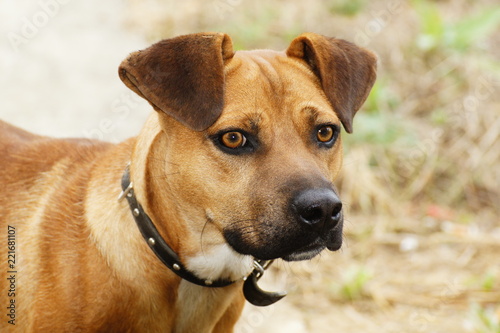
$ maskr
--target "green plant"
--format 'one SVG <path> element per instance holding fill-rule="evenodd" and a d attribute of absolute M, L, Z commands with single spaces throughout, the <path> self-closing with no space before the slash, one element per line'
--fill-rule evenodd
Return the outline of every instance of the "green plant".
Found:
<path fill-rule="evenodd" d="M 365 8 L 366 0 L 343 0 L 341 1 L 331 1 L 329 6 L 330 12 L 336 14 L 340 14 L 346 16 L 354 16 L 360 12 Z"/>
<path fill-rule="evenodd" d="M 362 298 L 366 296 L 366 286 L 367 282 L 371 280 L 373 274 L 365 267 L 352 267 L 343 274 L 342 281 L 337 285 L 333 286 L 333 291 L 337 298 L 350 301 L 355 300 Z"/>
<path fill-rule="evenodd" d="M 494 307 L 484 307 L 477 304 L 473 304 L 470 309 L 468 319 L 475 332 L 480 333 L 500 333 L 500 319 L 499 308 L 495 309 Z"/>
<path fill-rule="evenodd" d="M 412 4 L 418 16 L 420 24 L 420 33 L 417 40 L 417 45 L 424 50 L 431 50 L 440 47 L 448 48 L 465 53 L 471 46 L 479 44 L 483 40 L 496 31 L 500 24 L 500 7 L 495 7 L 485 8 L 471 14 L 455 22 L 447 22 L 443 17 L 437 3 L 426 0 L 414 0 Z"/>

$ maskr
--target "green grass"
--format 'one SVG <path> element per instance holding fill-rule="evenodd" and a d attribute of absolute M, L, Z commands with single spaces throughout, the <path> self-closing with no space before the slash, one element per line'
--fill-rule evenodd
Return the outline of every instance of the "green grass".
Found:
<path fill-rule="evenodd" d="M 372 277 L 372 273 L 365 267 L 350 267 L 343 275 L 342 281 L 333 285 L 331 290 L 333 294 L 334 298 L 345 301 L 352 301 L 361 299 L 366 297 L 366 284 L 370 281 Z"/>
<path fill-rule="evenodd" d="M 332 14 L 338 14 L 346 16 L 354 16 L 362 12 L 366 4 L 366 0 L 343 0 L 339 1 L 335 0 L 334 1 L 330 1 L 329 8 Z"/>
<path fill-rule="evenodd" d="M 432 50 L 439 47 L 445 49 L 466 52 L 472 47 L 477 46 L 500 28 L 500 7 L 491 7 L 468 13 L 466 16 L 454 21 L 448 21 L 443 17 L 443 13 L 439 8 L 437 3 L 426 0 L 415 0 L 411 2 L 418 16 L 420 25 L 420 33 L 417 39 L 417 45 L 424 50 Z"/>

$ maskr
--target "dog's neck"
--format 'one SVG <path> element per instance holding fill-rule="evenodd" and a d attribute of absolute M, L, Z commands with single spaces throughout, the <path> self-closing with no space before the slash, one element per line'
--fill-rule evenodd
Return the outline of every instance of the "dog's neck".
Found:
<path fill-rule="evenodd" d="M 121 283 L 139 291 L 133 300 L 141 307 L 155 309 L 142 318 L 141 322 L 148 327 L 167 326 L 163 321 L 171 321 L 171 325 L 177 326 L 179 332 L 203 332 L 207 328 L 213 328 L 222 315 L 221 310 L 242 297 L 242 280 L 220 290 L 197 286 L 181 279 L 167 268 L 163 264 L 153 253 L 141 235 L 126 201 L 118 202 L 116 198 L 120 190 L 120 177 L 131 158 L 128 152 L 132 144 L 136 146 L 132 161 L 147 161 L 152 145 L 158 144 L 161 137 L 161 129 L 155 119 L 157 114 L 152 114 L 141 139 L 127 141 L 116 148 L 122 150 L 123 165 L 113 165 L 104 158 L 97 167 L 110 176 L 108 180 L 91 183 L 86 197 L 87 215 L 92 239 L 110 267 L 122 278 Z M 204 248 L 203 256 L 186 256 L 185 254 L 197 249 L 182 249 L 178 242 L 199 244 L 200 238 L 179 227 L 174 220 L 159 220 L 163 223 L 168 223 L 168 230 L 177 228 L 178 238 L 168 237 L 170 233 L 162 233 L 163 237 L 174 244 L 175 250 L 184 253 L 185 266 L 197 275 L 217 279 L 217 275 L 229 277 L 235 276 L 239 278 L 248 274 L 253 263 L 250 257 L 248 261 L 234 259 L 241 257 L 225 244 L 218 246 Z M 147 204 L 148 191 L 152 191 L 156 196 L 160 190 L 156 187 L 148 189 L 147 169 L 139 163 L 132 164 L 131 168 L 134 172 L 134 187 L 139 200 Z M 170 215 L 151 214 L 151 218 L 176 218 Z M 233 267 L 245 267 L 237 272 Z M 239 311 L 235 311 L 235 318 L 239 315 Z"/>
<path fill-rule="evenodd" d="M 184 216 L 184 211 L 177 211 L 174 201 L 168 190 L 168 177 L 164 177 L 165 151 L 167 137 L 161 127 L 158 114 L 155 112 L 149 117 L 135 146 L 131 160 L 130 171 L 137 199 L 155 224 L 162 237 L 179 256 L 187 269 L 201 278 L 215 280 L 220 279 L 241 280 L 221 290 L 197 286 L 185 281 L 181 281 L 177 290 L 176 314 L 176 325 L 179 332 L 189 331 L 198 332 L 211 326 L 215 318 L 219 318 L 224 314 L 219 312 L 223 311 L 240 297 L 242 292 L 242 278 L 248 275 L 252 269 L 253 257 L 240 255 L 233 250 L 224 241 L 218 244 L 203 240 L 199 237 L 203 230 L 189 230 L 182 222 L 191 217 Z M 236 319 L 241 308 L 234 312 Z M 211 314 L 200 318 L 200 313 Z M 201 237 L 209 235 L 206 231 Z M 217 239 L 217 237 L 210 237 L 207 239 Z M 154 259 L 160 262 L 156 257 Z"/>
<path fill-rule="evenodd" d="M 147 197 L 147 163 L 144 161 L 148 161 L 154 141 L 156 140 L 161 133 L 161 129 L 156 112 L 151 113 L 143 127 L 138 137 L 131 157 L 130 158 L 130 166 L 131 174 L 133 174 L 134 190 L 139 202 L 145 202 Z"/>

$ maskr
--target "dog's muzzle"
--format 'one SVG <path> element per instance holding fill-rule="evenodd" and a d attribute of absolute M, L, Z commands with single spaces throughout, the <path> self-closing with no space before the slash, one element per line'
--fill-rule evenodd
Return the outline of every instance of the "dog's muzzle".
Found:
<path fill-rule="evenodd" d="M 270 203 L 260 204 L 261 212 L 257 220 L 246 221 L 231 223 L 224 231 L 224 235 L 228 243 L 239 253 L 251 255 L 258 259 L 269 260 L 280 258 L 288 261 L 309 260 L 327 248 L 332 251 L 338 250 L 342 244 L 342 235 L 343 221 L 342 204 L 333 187 L 334 186 L 307 187 L 294 191 L 281 207 Z M 280 191 L 285 195 L 286 191 Z"/>

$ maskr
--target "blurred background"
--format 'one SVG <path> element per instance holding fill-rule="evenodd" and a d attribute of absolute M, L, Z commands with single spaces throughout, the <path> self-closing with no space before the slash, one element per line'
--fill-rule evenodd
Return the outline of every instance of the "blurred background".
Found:
<path fill-rule="evenodd" d="M 137 134 L 151 108 L 123 85 L 117 75 L 117 66 L 129 53 L 164 38 L 200 31 L 220 31 L 230 34 L 236 49 L 266 48 L 285 49 L 291 40 L 300 33 L 310 31 L 346 39 L 372 50 L 379 55 L 378 80 L 362 110 L 356 115 L 353 134 L 343 133 L 345 158 L 342 177 L 337 181 L 346 209 L 345 244 L 340 252 L 323 254 L 310 262 L 298 263 L 276 262 L 263 280 L 266 289 L 285 288 L 290 293 L 284 300 L 268 308 L 247 307 L 236 332 L 500 332 L 500 6 L 497 0 L 389 0 L 268 1 L 230 0 L 142 0 L 46 0 L 32 1 L 0 0 L 0 118 L 36 133 L 60 137 L 80 136 L 116 142 Z"/>

